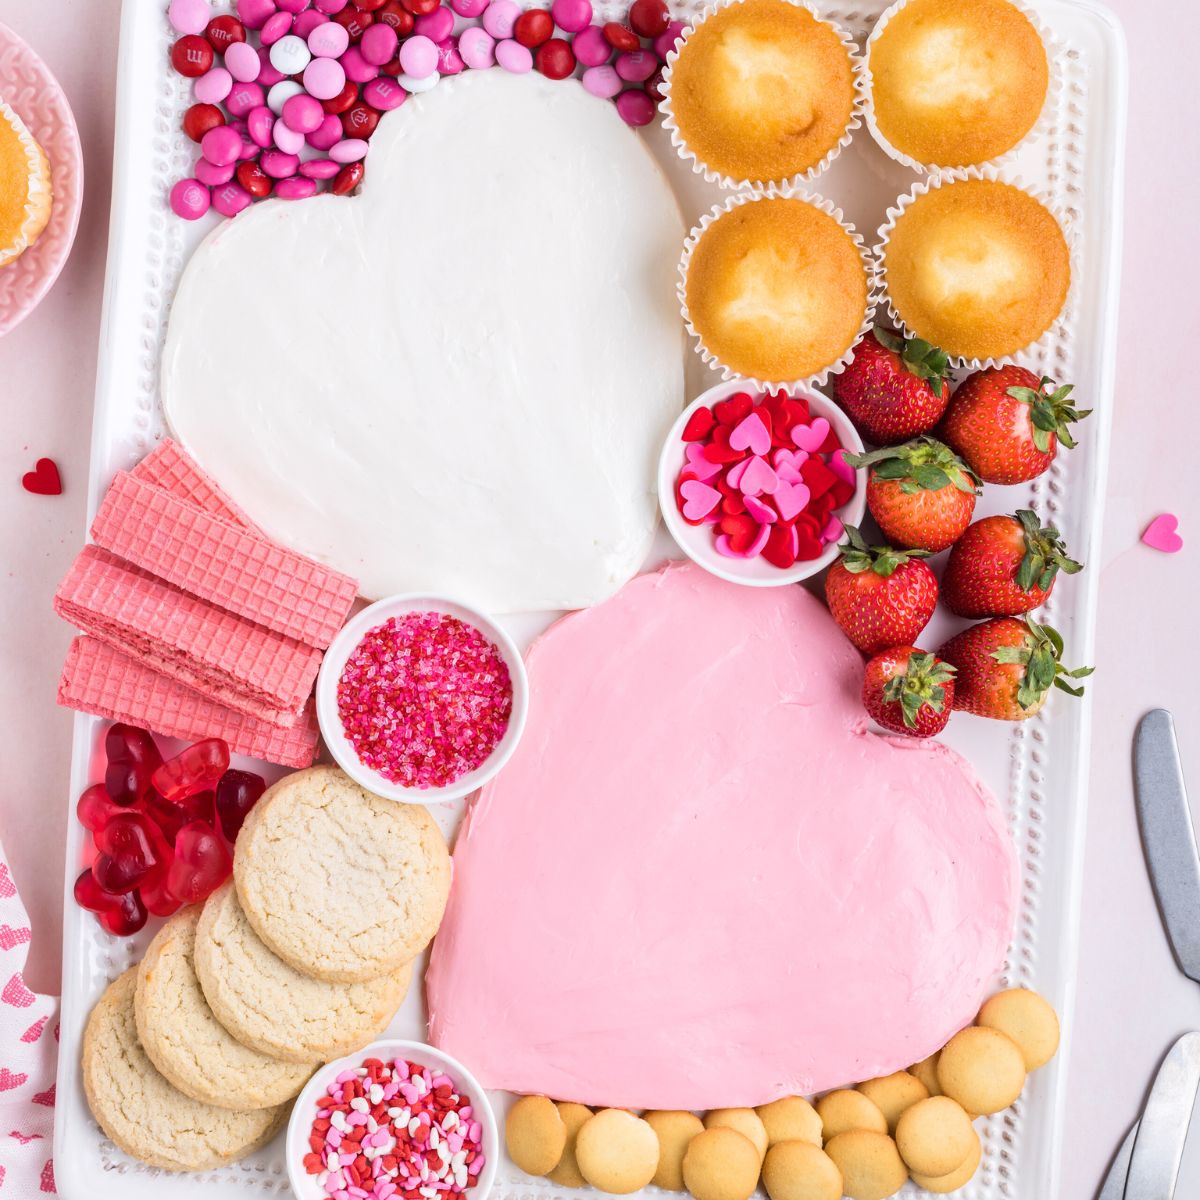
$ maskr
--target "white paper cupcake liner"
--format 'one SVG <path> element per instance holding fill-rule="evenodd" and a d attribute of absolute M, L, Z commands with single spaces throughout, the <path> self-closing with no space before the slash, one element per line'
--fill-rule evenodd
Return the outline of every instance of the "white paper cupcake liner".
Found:
<path fill-rule="evenodd" d="M 740 378 L 761 390 L 781 390 L 793 391 L 823 385 L 831 374 L 839 373 L 851 360 L 855 349 L 872 325 L 879 297 L 875 258 L 861 236 L 833 201 L 789 185 L 770 184 L 765 189 L 736 192 L 704 214 L 688 235 L 678 269 L 677 294 L 683 319 L 695 349 L 705 363 L 719 372 L 722 380 Z M 852 240 L 857 248 L 867 276 L 867 296 L 864 316 L 857 333 L 842 355 L 815 373 L 803 378 L 790 380 L 772 380 L 735 370 L 724 363 L 708 347 L 692 322 L 687 303 L 687 277 L 694 249 L 710 225 L 736 207 L 748 203 L 769 202 L 775 199 L 794 199 L 804 201 L 833 218 Z"/>
<path fill-rule="evenodd" d="M 1068 290 L 1058 314 L 1039 338 L 1008 354 L 997 357 L 975 358 L 949 354 L 951 367 L 975 370 L 996 367 L 1013 361 L 1017 355 L 1033 356 L 1046 349 L 1046 345 L 1059 331 L 1070 307 L 1078 276 L 1078 255 L 1075 232 L 1063 209 L 1039 189 L 1029 186 L 1019 176 L 1005 177 L 993 166 L 983 166 L 940 171 L 917 182 L 887 210 L 885 222 L 878 231 L 874 254 L 876 261 L 876 281 L 889 318 L 905 338 L 922 336 L 904 321 L 893 304 L 888 290 L 886 257 L 887 245 L 898 218 L 919 197 L 934 189 L 969 180 L 984 180 L 1003 183 L 1019 189 L 1036 200 L 1052 214 L 1062 231 L 1068 248 L 1070 279 Z"/>
<path fill-rule="evenodd" d="M 49 219 L 52 201 L 49 165 L 42 150 L 21 119 L 4 101 L 0 100 L 0 123 L 6 123 L 14 130 L 25 154 L 29 192 L 24 208 L 24 216 L 12 242 L 5 246 L 0 246 L 0 266 L 14 260 L 34 242 L 44 229 Z"/>
<path fill-rule="evenodd" d="M 977 165 L 981 167 L 998 167 L 1010 163 L 1023 145 L 1047 135 L 1052 128 L 1063 87 L 1062 57 L 1066 47 L 1055 38 L 1035 10 L 1022 0 L 1007 1 L 1030 21 L 1042 42 L 1048 62 L 1048 78 L 1046 96 L 1040 115 L 1028 133 L 1013 147 L 1003 153 Z M 878 126 L 874 104 L 873 77 L 870 68 L 871 49 L 890 21 L 911 0 L 896 0 L 879 18 L 864 44 L 864 96 L 863 119 L 872 138 L 893 160 L 921 174 L 936 174 L 963 168 L 921 162 L 893 146 Z"/>
<path fill-rule="evenodd" d="M 708 182 L 717 184 L 726 189 L 764 189 L 768 187 L 800 186 L 824 172 L 851 141 L 854 133 L 862 125 L 866 93 L 865 63 L 857 45 L 849 33 L 838 24 L 820 15 L 810 0 L 787 0 L 797 7 L 804 8 L 838 35 L 852 62 L 854 97 L 849 120 L 838 141 L 820 161 L 805 171 L 785 179 L 769 180 L 735 179 L 716 170 L 700 159 L 687 143 L 677 124 L 672 102 L 671 85 L 674 63 L 690 37 L 706 20 L 719 10 L 745 0 L 719 0 L 708 5 L 688 27 L 666 59 L 661 89 L 663 97 L 659 109 L 664 115 L 664 128 L 669 131 L 672 143 L 679 157 Z"/>

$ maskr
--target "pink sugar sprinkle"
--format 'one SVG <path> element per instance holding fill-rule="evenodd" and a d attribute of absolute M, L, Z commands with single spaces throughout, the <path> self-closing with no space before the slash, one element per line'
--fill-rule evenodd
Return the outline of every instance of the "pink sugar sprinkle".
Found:
<path fill-rule="evenodd" d="M 369 631 L 348 658 L 336 690 L 339 715 L 348 738 L 362 762 L 394 784 L 421 789 L 445 787 L 481 766 L 504 736 L 512 712 L 513 696 L 510 675 L 501 652 L 477 628 L 445 613 L 415 612 L 392 618 Z"/>

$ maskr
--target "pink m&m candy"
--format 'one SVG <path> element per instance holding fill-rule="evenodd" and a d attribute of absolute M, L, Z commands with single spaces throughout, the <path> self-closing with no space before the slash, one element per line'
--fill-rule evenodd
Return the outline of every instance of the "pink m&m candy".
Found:
<path fill-rule="evenodd" d="M 268 107 L 262 105 L 251 110 L 247 116 L 247 131 L 250 138 L 261 148 L 269 148 L 272 143 L 273 131 L 276 118 Z"/>
<path fill-rule="evenodd" d="M 234 163 L 238 160 L 242 146 L 242 138 L 236 130 L 226 124 L 209 130 L 201 139 L 201 149 L 205 158 L 214 165 L 221 166 Z"/>
<path fill-rule="evenodd" d="M 310 7 L 311 0 L 276 0 L 277 7 L 281 10 L 296 15 L 302 13 Z"/>
<path fill-rule="evenodd" d="M 487 69 L 495 65 L 494 53 L 495 39 L 481 27 L 472 26 L 463 30 L 459 37 L 458 50 L 463 61 L 469 69 Z"/>
<path fill-rule="evenodd" d="M 616 99 L 617 112 L 629 126 L 640 127 L 647 125 L 654 119 L 655 105 L 648 95 L 640 89 L 632 89 L 622 92 Z"/>
<path fill-rule="evenodd" d="M 450 9 L 442 5 L 430 12 L 416 17 L 414 28 L 416 34 L 427 37 L 436 43 L 440 42 L 450 37 L 453 32 L 454 24 L 454 15 Z"/>
<path fill-rule="evenodd" d="M 195 178 L 208 187 L 217 187 L 229 181 L 233 176 L 235 169 L 234 163 L 218 166 L 202 157 L 196 161 L 194 170 Z"/>
<path fill-rule="evenodd" d="M 260 33 L 262 45 L 266 47 L 272 47 L 285 37 L 290 34 L 294 19 L 289 13 L 277 12 L 266 21 Z"/>
<path fill-rule="evenodd" d="M 260 61 L 260 73 L 258 81 L 265 86 L 269 87 L 283 80 L 285 76 L 274 67 L 270 60 L 270 48 L 266 46 L 260 46 L 258 50 Z"/>
<path fill-rule="evenodd" d="M 182 34 L 200 34 L 204 32 L 212 15 L 208 0 L 171 0 L 168 10 L 168 19 L 173 29 Z"/>
<path fill-rule="evenodd" d="M 335 58 L 315 58 L 305 69 L 303 76 L 304 86 L 311 96 L 320 101 L 333 99 L 340 95 L 346 83 L 345 70 Z"/>
<path fill-rule="evenodd" d="M 312 32 L 321 25 L 329 23 L 329 18 L 318 12 L 311 9 L 297 16 L 293 24 L 293 33 L 307 41 Z"/>
<path fill-rule="evenodd" d="M 215 190 L 212 197 L 213 207 L 223 216 L 231 218 L 235 216 L 250 205 L 252 198 L 249 192 L 239 184 L 231 181 Z"/>
<path fill-rule="evenodd" d="M 572 48 L 578 61 L 586 67 L 596 67 L 608 63 L 613 48 L 603 34 L 602 27 L 592 25 L 583 30 L 573 39 Z"/>
<path fill-rule="evenodd" d="M 290 129 L 305 135 L 315 130 L 322 124 L 325 114 L 320 101 L 312 96 L 305 94 L 298 94 L 285 101 L 280 117 Z"/>
<path fill-rule="evenodd" d="M 533 55 L 529 49 L 514 39 L 506 39 L 497 43 L 494 51 L 496 62 L 502 69 L 515 74 L 524 74 L 532 70 L 533 64 Z"/>
<path fill-rule="evenodd" d="M 335 114 L 329 114 L 324 117 L 321 125 L 318 129 L 307 135 L 307 143 L 318 151 L 327 151 L 339 141 L 343 139 L 344 133 L 340 119 Z"/>
<path fill-rule="evenodd" d="M 339 58 L 349 46 L 349 34 L 345 27 L 338 22 L 327 21 L 309 34 L 307 40 L 308 48 L 315 57 L 333 59 Z"/>
<path fill-rule="evenodd" d="M 602 99 L 610 99 L 616 96 L 621 92 L 623 84 L 615 69 L 611 65 L 604 64 L 589 67 L 584 71 L 581 81 L 583 87 L 590 94 Z"/>
<path fill-rule="evenodd" d="M 334 145 L 329 152 L 329 157 L 337 163 L 342 164 L 358 161 L 365 157 L 368 149 L 368 142 L 362 139 L 343 139 Z"/>
<path fill-rule="evenodd" d="M 321 180 L 326 180 L 335 177 L 341 169 L 341 165 L 328 158 L 318 158 L 302 162 L 299 168 L 299 173 L 306 178 Z"/>
<path fill-rule="evenodd" d="M 399 107 L 406 100 L 407 93 L 399 86 L 395 80 L 385 76 L 381 76 L 365 85 L 362 94 L 362 99 L 373 108 L 383 112 L 391 111 Z"/>
<path fill-rule="evenodd" d="M 438 50 L 436 44 L 429 38 L 422 35 L 414 35 L 406 40 L 400 48 L 399 59 L 402 70 L 407 74 L 419 80 L 436 73 L 438 62 Z"/>
<path fill-rule="evenodd" d="M 229 46 L 224 55 L 225 68 L 235 81 L 245 83 L 253 82 L 258 79 L 261 69 L 261 64 L 257 51 L 246 42 L 235 42 Z"/>
<path fill-rule="evenodd" d="M 169 195 L 170 208 L 178 216 L 187 220 L 197 220 L 207 212 L 211 203 L 211 195 L 208 189 L 196 179 L 190 178 L 176 182 Z"/>
<path fill-rule="evenodd" d="M 276 13 L 277 7 L 274 0 L 237 0 L 237 15 L 248 28 L 254 30 L 261 30 L 268 19 Z"/>
<path fill-rule="evenodd" d="M 367 28 L 360 39 L 359 51 L 367 63 L 380 68 L 392 59 L 396 52 L 399 41 L 398 35 L 392 27 L 379 21 Z"/>
<path fill-rule="evenodd" d="M 233 77 L 227 69 L 220 67 L 214 67 L 194 82 L 194 94 L 197 102 L 216 104 L 220 103 L 229 95 L 234 83 Z"/>
<path fill-rule="evenodd" d="M 267 150 L 260 157 L 259 164 L 263 172 L 273 179 L 282 179 L 287 178 L 295 174 L 299 166 L 299 160 L 296 155 L 277 150 Z"/>
<path fill-rule="evenodd" d="M 657 56 L 647 50 L 637 50 L 622 53 L 616 58 L 615 69 L 620 78 L 628 82 L 639 83 L 643 82 L 651 76 L 659 65 Z"/>
<path fill-rule="evenodd" d="M 551 15 L 556 25 L 563 31 L 573 33 L 581 32 L 589 26 L 592 20 L 593 10 L 590 0 L 552 0 Z"/>
<path fill-rule="evenodd" d="M 688 27 L 681 21 L 671 21 L 667 28 L 654 39 L 653 48 L 656 54 L 665 61 L 669 53 L 674 49 Z"/>
<path fill-rule="evenodd" d="M 351 0 L 314 0 L 314 6 L 318 11 L 331 16 L 336 14 L 346 8 Z"/>
<path fill-rule="evenodd" d="M 487 7 L 489 0 L 450 0 L 450 5 L 454 12 L 463 17 L 468 19 L 480 16 Z"/>
<path fill-rule="evenodd" d="M 317 183 L 311 179 L 294 176 L 276 183 L 272 194 L 282 199 L 291 200 L 309 198 L 317 192 Z"/>
<path fill-rule="evenodd" d="M 273 125 L 273 141 L 278 148 L 288 154 L 299 155 L 306 145 L 306 139 L 304 134 L 289 127 L 281 117 Z"/>
<path fill-rule="evenodd" d="M 438 70 L 441 75 L 455 75 L 464 71 L 465 65 L 459 51 L 457 38 L 451 37 L 438 42 Z"/>
<path fill-rule="evenodd" d="M 245 117 L 253 108 L 263 105 L 265 101 L 265 93 L 262 86 L 256 82 L 240 82 L 234 84 L 225 101 L 225 106 L 231 115 L 235 117 Z"/>
<path fill-rule="evenodd" d="M 482 24 L 485 31 L 494 39 L 512 38 L 515 21 L 522 11 L 515 0 L 492 0 L 482 15 Z"/>

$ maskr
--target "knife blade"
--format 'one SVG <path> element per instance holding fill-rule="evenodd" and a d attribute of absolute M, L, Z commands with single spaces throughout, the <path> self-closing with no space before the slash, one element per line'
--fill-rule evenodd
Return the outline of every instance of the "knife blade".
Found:
<path fill-rule="evenodd" d="M 1135 738 L 1134 759 L 1137 810 L 1143 845 L 1151 880 L 1176 959 L 1186 975 L 1200 983 L 1200 863 L 1171 714 L 1163 709 L 1152 710 L 1140 720 Z"/>
<path fill-rule="evenodd" d="M 1134 1143 L 1138 1132 L 1138 1124 L 1135 1122 L 1126 1135 L 1114 1157 L 1108 1173 L 1097 1196 L 1097 1200 L 1123 1200 Z"/>
<path fill-rule="evenodd" d="M 1138 1125 L 1130 1159 L 1123 1200 L 1168 1200 L 1173 1196 L 1197 1093 L 1200 1088 L 1200 1033 L 1192 1032 L 1184 1035 L 1171 1047 L 1158 1072 Z"/>

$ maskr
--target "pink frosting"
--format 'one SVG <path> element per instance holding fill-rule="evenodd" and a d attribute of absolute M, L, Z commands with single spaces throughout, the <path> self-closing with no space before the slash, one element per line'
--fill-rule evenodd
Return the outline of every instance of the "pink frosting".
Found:
<path fill-rule="evenodd" d="M 1014 851 L 999 805 L 958 755 L 941 744 L 889 739 L 870 733 L 858 699 L 862 662 L 816 599 L 801 588 L 749 589 L 725 583 L 690 565 L 635 579 L 607 604 L 562 619 L 529 651 L 530 715 L 524 738 L 508 768 L 478 796 L 454 849 L 455 884 L 427 977 L 432 1041 L 470 1066 L 484 1086 L 608 1106 L 696 1109 L 753 1105 L 870 1078 L 922 1060 L 972 1019 L 1004 959 L 1014 920 L 1018 878 Z"/>

